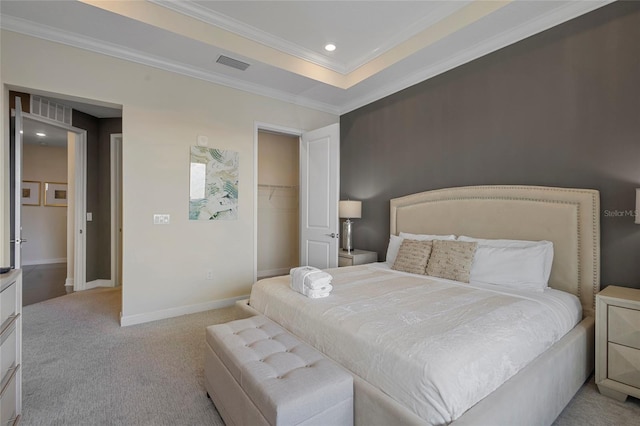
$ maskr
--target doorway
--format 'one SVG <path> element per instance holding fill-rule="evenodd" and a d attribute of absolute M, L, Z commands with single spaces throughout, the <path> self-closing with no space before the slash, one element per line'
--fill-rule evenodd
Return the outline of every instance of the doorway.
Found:
<path fill-rule="evenodd" d="M 338 267 L 338 245 L 339 241 L 338 220 L 340 131 L 338 123 L 309 131 L 304 131 L 257 122 L 254 125 L 254 186 L 255 190 L 254 207 L 254 282 L 260 277 L 286 274 L 291 267 L 303 265 L 313 266 L 322 269 Z M 297 222 L 296 228 L 298 233 L 294 243 L 290 244 L 286 241 L 275 241 L 272 246 L 265 244 L 265 238 L 260 236 L 259 222 L 266 211 L 258 208 L 275 195 L 277 190 L 292 190 L 290 182 L 297 182 L 295 192 L 298 199 Z M 297 158 L 286 162 L 286 167 L 297 167 L 296 180 L 288 180 L 281 188 L 260 175 L 259 161 L 264 155 L 259 146 L 259 137 L 265 134 L 273 134 L 285 137 L 296 145 L 298 150 Z M 290 260 L 286 266 L 282 263 L 272 270 L 261 261 L 271 253 L 284 250 L 288 254 L 297 243 L 297 254 L 291 254 Z M 269 233 L 268 222 L 261 227 L 265 232 Z M 261 256 L 260 244 L 263 248 Z"/>
<path fill-rule="evenodd" d="M 299 266 L 299 149 L 299 136 L 271 130 L 258 129 L 257 144 L 257 279 L 288 274 L 291 268 Z"/>
<path fill-rule="evenodd" d="M 115 141 L 122 142 L 122 108 L 117 106 L 112 107 L 102 103 L 92 104 L 80 99 L 56 94 L 40 92 L 36 94 L 28 89 L 20 89 L 20 92 L 10 92 L 10 98 L 19 96 L 30 113 L 23 114 L 26 126 L 32 121 L 42 125 L 50 125 L 48 133 L 59 132 L 67 136 L 68 170 L 65 176 L 60 176 L 53 182 L 58 184 L 57 190 L 67 190 L 68 200 L 66 230 L 67 237 L 66 252 L 57 259 L 67 262 L 66 278 L 62 282 L 68 289 L 83 290 L 99 286 L 114 286 L 121 282 L 120 275 L 115 279 L 111 273 L 112 265 L 108 263 L 121 257 L 121 244 L 117 245 L 118 254 L 112 257 L 111 225 L 111 197 L 121 201 L 120 184 L 115 186 L 116 192 L 111 195 L 111 169 L 115 168 L 121 177 L 121 150 L 118 142 L 118 153 L 114 160 L 111 155 L 112 135 L 119 136 Z M 43 247 L 39 233 L 32 243 L 26 238 L 25 250 Z M 70 115 L 64 122 L 59 122 L 56 110 L 63 110 L 73 113 L 73 128 Z M 12 219 L 18 215 L 22 218 L 25 208 L 18 204 L 22 211 L 12 209 Z M 121 202 L 117 206 L 117 226 L 121 229 Z M 21 157 L 21 165 L 29 161 L 28 157 L 30 149 L 28 145 L 26 151 Z M 22 229 L 29 234 L 28 224 L 23 224 Z M 99 251 L 95 249 L 100 241 L 103 248 Z M 41 184 L 43 192 L 46 182 L 43 177 Z M 39 263 L 28 258 L 26 263 Z M 40 195 L 45 203 L 44 192 Z M 12 162 L 12 171 L 17 169 Z M 52 275 L 48 270 L 48 279 Z"/>
<path fill-rule="evenodd" d="M 25 114 L 22 121 L 23 133 L 22 166 L 23 195 L 30 195 L 22 201 L 22 238 L 25 242 L 22 248 L 23 294 L 23 306 L 67 294 L 65 284 L 68 277 L 67 258 L 67 210 L 68 192 L 66 185 L 68 178 L 68 131 L 52 124 L 34 119 L 29 114 Z M 56 189 L 60 195 L 58 199 L 52 196 Z"/>

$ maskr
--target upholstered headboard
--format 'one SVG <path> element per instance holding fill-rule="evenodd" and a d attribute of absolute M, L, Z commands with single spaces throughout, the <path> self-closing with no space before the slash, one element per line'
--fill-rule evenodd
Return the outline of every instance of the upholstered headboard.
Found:
<path fill-rule="evenodd" d="M 578 296 L 582 304 L 584 315 L 594 315 L 595 295 L 600 289 L 600 245 L 599 192 L 595 190 L 529 186 L 471 186 L 428 191 L 390 200 L 390 232 L 396 235 L 400 232 L 431 234 L 446 234 L 465 235 L 480 238 L 493 238 L 552 241 L 554 245 L 554 260 L 549 285 L 553 288 L 569 292 Z"/>

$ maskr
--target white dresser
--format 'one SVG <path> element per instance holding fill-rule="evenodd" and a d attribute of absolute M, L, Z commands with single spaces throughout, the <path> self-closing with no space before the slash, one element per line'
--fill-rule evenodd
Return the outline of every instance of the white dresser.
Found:
<path fill-rule="evenodd" d="M 596 295 L 596 382 L 600 393 L 620 401 L 625 401 L 628 395 L 640 398 L 640 289 L 613 286 L 609 286 Z"/>
<path fill-rule="evenodd" d="M 1 290 L 0 295 L 0 322 L 1 326 L 0 349 L 1 380 L 0 385 L 0 426 L 13 425 L 19 423 L 22 403 L 21 398 L 21 352 L 22 320 L 21 316 L 22 304 L 22 276 L 20 270 L 13 270 L 8 273 L 0 275 Z"/>

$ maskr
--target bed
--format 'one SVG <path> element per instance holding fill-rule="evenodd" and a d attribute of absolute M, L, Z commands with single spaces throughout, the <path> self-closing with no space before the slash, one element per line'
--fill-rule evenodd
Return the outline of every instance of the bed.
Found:
<path fill-rule="evenodd" d="M 308 299 L 288 289 L 288 276 L 263 280 L 254 285 L 247 309 L 267 316 L 353 373 L 355 388 L 355 419 L 357 424 L 452 424 L 456 425 L 499 424 L 551 424 L 593 371 L 594 302 L 599 286 L 599 195 L 593 190 L 522 186 L 474 186 L 430 191 L 390 200 L 390 231 L 394 236 L 400 233 L 464 235 L 487 239 L 544 240 L 553 242 L 553 265 L 549 280 L 551 301 L 543 300 L 539 294 L 483 287 L 481 283 L 466 285 L 444 279 L 434 279 L 390 270 L 384 265 L 355 266 L 333 270 L 335 287 L 331 297 L 319 300 Z M 470 332 L 457 339 L 442 339 L 439 327 Z M 421 308 L 425 300 L 435 301 L 438 309 L 429 308 L 429 318 Z M 506 368 L 490 370 L 486 358 L 495 359 Z M 488 308 L 472 320 L 466 317 L 480 305 Z M 439 363 L 446 358 L 457 359 L 457 368 L 451 368 Z M 523 343 L 513 343 L 517 338 L 531 343 L 531 351 L 518 349 Z M 483 342 L 483 330 L 501 338 Z M 466 365 L 478 364 L 476 373 L 467 372 Z M 441 294 L 453 294 L 453 301 L 440 300 Z M 512 328 L 502 327 L 503 323 L 518 325 Z M 515 306 L 515 312 L 504 310 Z"/>

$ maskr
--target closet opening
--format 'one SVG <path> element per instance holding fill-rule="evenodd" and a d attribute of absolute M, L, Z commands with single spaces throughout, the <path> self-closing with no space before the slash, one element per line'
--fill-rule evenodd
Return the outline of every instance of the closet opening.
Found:
<path fill-rule="evenodd" d="M 288 274 L 290 269 L 300 265 L 299 182 L 299 161 L 300 135 L 258 128 L 256 146 L 257 168 L 257 204 L 256 279 Z"/>

